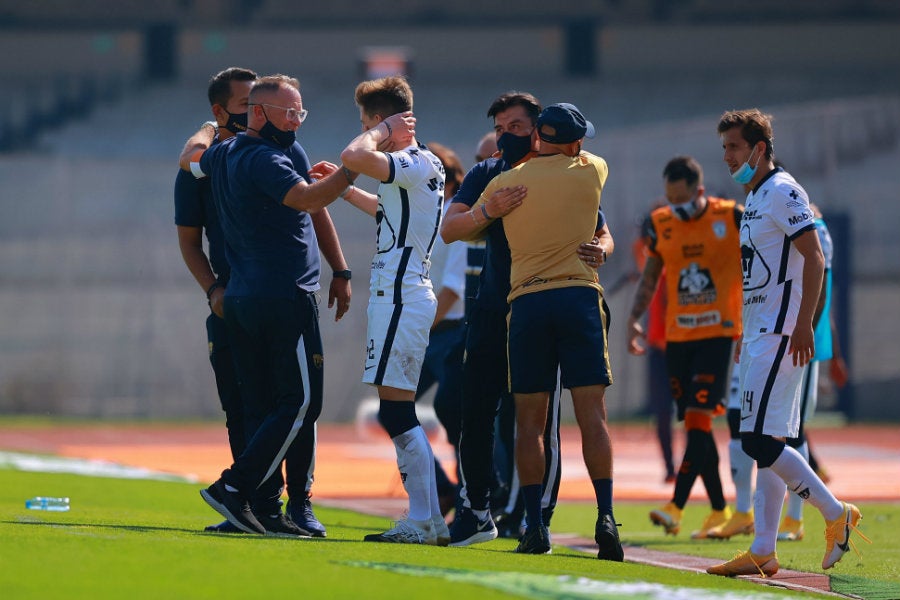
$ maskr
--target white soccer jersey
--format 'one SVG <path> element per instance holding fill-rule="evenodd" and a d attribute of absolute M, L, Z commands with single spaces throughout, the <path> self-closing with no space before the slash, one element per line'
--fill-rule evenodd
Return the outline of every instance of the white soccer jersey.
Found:
<path fill-rule="evenodd" d="M 788 173 L 779 168 L 773 171 L 756 189 L 748 194 L 740 232 L 743 279 L 743 330 L 745 339 L 753 339 L 764 334 L 777 334 L 790 335 L 794 329 L 801 302 L 803 257 L 791 242 L 804 231 L 814 229 L 813 218 L 806 192 Z"/>
<path fill-rule="evenodd" d="M 408 147 L 401 151 L 386 153 L 390 161 L 390 175 L 378 188 L 377 228 L 376 251 L 372 263 L 370 282 L 371 302 L 400 304 L 434 298 L 429 272 L 430 256 L 441 224 L 445 175 L 441 161 L 423 145 Z"/>

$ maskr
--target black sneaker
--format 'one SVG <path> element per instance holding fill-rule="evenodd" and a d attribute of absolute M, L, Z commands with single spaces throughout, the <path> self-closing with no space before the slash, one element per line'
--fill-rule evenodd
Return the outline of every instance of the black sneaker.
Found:
<path fill-rule="evenodd" d="M 546 526 L 542 525 L 539 527 L 526 529 L 526 531 L 522 537 L 519 544 L 515 550 L 516 553 L 537 554 L 551 554 L 551 549 L 550 536 L 549 531 Z"/>
<path fill-rule="evenodd" d="M 607 514 L 599 516 L 595 526 L 595 540 L 599 546 L 597 559 L 620 562 L 624 562 L 624 552 L 618 535 L 617 525 L 611 515 Z"/>
<path fill-rule="evenodd" d="M 203 531 L 218 533 L 244 533 L 229 521 L 225 519 L 222 523 L 206 526 Z"/>
<path fill-rule="evenodd" d="M 510 513 L 502 513 L 494 519 L 498 533 L 498 537 L 508 539 L 520 539 L 524 531 L 523 516 Z"/>
<path fill-rule="evenodd" d="M 221 478 L 204 490 L 200 490 L 200 494 L 207 503 L 240 530 L 247 533 L 254 533 L 265 534 L 266 530 L 253 514 L 247 501 L 240 497 L 238 492 L 229 492 Z"/>
<path fill-rule="evenodd" d="M 322 523 L 316 518 L 311 505 L 310 497 L 307 495 L 301 502 L 294 502 L 289 499 L 287 504 L 286 511 L 294 523 L 302 529 L 307 530 L 312 537 L 326 537 L 326 529 Z"/>
<path fill-rule="evenodd" d="M 454 547 L 467 546 L 473 544 L 491 541 L 497 538 L 498 532 L 490 515 L 484 520 L 479 519 L 471 509 L 463 508 L 454 520 L 450 530 L 450 540 L 449 545 Z"/>
<path fill-rule="evenodd" d="M 279 511 L 276 515 L 257 515 L 257 519 L 264 527 L 266 536 L 295 538 L 304 537 L 311 537 L 311 533 L 295 524 L 287 515 Z"/>

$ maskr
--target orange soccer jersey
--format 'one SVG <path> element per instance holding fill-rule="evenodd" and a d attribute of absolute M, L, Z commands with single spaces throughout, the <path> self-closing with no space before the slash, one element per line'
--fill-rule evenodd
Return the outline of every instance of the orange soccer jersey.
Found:
<path fill-rule="evenodd" d="M 666 313 L 666 339 L 670 342 L 690 341 L 718 337 L 735 337 L 741 334 L 742 290 L 742 278 L 739 231 L 742 208 L 733 201 L 708 197 L 708 206 L 698 218 L 687 221 L 679 220 L 667 205 L 651 212 L 649 227 L 653 230 L 647 231 L 648 251 L 662 260 L 667 274 L 666 281 L 667 306 Z"/>

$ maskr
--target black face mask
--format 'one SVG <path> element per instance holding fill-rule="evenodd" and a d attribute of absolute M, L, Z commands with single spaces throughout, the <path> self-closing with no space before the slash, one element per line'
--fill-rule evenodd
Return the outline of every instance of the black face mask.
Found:
<path fill-rule="evenodd" d="M 502 152 L 502 156 L 509 165 L 512 165 L 524 158 L 532 149 L 531 135 L 517 136 L 507 131 L 501 135 L 497 142 L 498 149 Z"/>
<path fill-rule="evenodd" d="M 295 131 L 287 130 L 280 130 L 271 123 L 266 114 L 266 123 L 263 127 L 259 129 L 257 133 L 264 139 L 272 141 L 281 147 L 287 149 L 296 141 L 296 135 Z"/>
<path fill-rule="evenodd" d="M 248 117 L 248 113 L 231 113 L 226 110 L 228 117 L 228 121 L 223 127 L 234 133 L 245 132 L 247 129 Z"/>

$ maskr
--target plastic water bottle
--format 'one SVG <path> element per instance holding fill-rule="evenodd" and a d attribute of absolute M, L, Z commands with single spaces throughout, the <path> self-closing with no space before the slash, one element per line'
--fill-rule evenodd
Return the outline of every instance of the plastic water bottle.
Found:
<path fill-rule="evenodd" d="M 35 497 L 25 501 L 25 508 L 33 510 L 56 511 L 69 511 L 70 507 L 69 498 L 45 497 Z"/>

